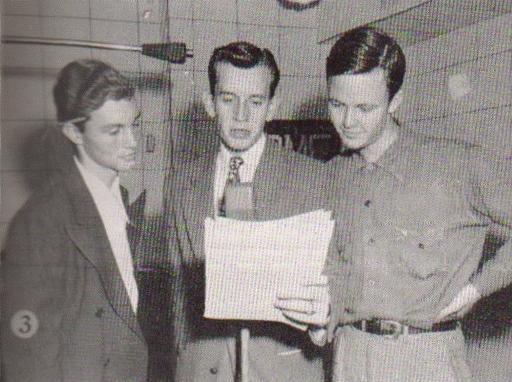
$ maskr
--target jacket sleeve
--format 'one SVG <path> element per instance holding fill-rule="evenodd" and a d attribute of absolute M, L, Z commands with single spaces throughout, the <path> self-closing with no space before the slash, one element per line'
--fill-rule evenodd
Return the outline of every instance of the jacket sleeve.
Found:
<path fill-rule="evenodd" d="M 171 287 L 173 322 L 176 344 L 178 352 L 184 347 L 189 338 L 189 329 L 187 313 L 187 299 L 185 269 L 182 260 L 183 249 L 179 239 L 178 228 L 183 223 L 180 219 L 180 210 L 175 206 L 171 206 L 167 224 L 168 240 L 168 254 L 172 279 Z"/>
<path fill-rule="evenodd" d="M 63 347 L 64 340 L 61 326 L 66 288 L 64 277 L 65 264 L 58 258 L 65 250 L 56 228 L 52 226 L 52 222 L 35 219 L 24 215 L 16 217 L 8 234 L 5 250 L 2 255 L 1 272 L 2 281 L 1 324 L 2 350 L 1 348 L 3 381 L 61 381 L 63 377 L 60 361 L 65 351 Z"/>

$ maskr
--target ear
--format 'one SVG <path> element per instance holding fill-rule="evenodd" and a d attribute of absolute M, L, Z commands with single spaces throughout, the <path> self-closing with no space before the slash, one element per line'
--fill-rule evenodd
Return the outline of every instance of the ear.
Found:
<path fill-rule="evenodd" d="M 388 108 L 388 113 L 391 113 L 395 112 L 398 107 L 402 102 L 403 98 L 403 92 L 401 88 L 394 96 L 390 102 Z"/>
<path fill-rule="evenodd" d="M 70 141 L 76 145 L 79 145 L 83 144 L 83 138 L 82 133 L 77 126 L 70 122 L 66 122 L 62 127 L 62 132 Z"/>
<path fill-rule="evenodd" d="M 266 116 L 266 121 L 268 122 L 272 120 L 273 120 L 274 117 L 280 104 L 280 99 L 276 96 L 275 96 L 270 99 L 268 108 Z"/>
<path fill-rule="evenodd" d="M 202 96 L 202 101 L 206 111 L 210 118 L 215 118 L 216 116 L 215 106 L 213 97 L 211 93 L 207 91 L 205 91 Z"/>

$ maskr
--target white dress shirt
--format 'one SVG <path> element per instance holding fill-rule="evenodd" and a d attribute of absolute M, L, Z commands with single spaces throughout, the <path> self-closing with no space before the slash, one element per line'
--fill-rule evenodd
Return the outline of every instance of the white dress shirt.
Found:
<path fill-rule="evenodd" d="M 133 311 L 137 312 L 138 294 L 138 290 L 134 274 L 134 267 L 126 226 L 129 221 L 122 199 L 119 183 L 119 177 L 116 177 L 110 189 L 94 174 L 82 165 L 75 156 L 75 162 L 84 181 L 92 197 L 97 208 L 106 231 L 109 242 L 129 298 Z"/>
<path fill-rule="evenodd" d="M 250 183 L 253 181 L 256 170 L 264 150 L 266 138 L 263 134 L 258 141 L 251 147 L 247 150 L 242 152 L 237 152 L 231 151 L 222 144 L 216 160 L 214 191 L 214 203 L 215 211 L 218 211 L 220 201 L 224 193 L 224 190 L 229 172 L 230 161 L 231 157 L 241 157 L 244 163 L 240 166 L 239 171 L 240 179 L 241 183 Z"/>

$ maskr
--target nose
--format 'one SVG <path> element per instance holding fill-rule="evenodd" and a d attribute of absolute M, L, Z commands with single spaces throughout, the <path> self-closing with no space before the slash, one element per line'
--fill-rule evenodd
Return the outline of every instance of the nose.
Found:
<path fill-rule="evenodd" d="M 236 105 L 235 117 L 237 121 L 247 121 L 248 117 L 248 110 L 247 101 L 243 100 L 238 100 L 237 104 Z"/>
<path fill-rule="evenodd" d="M 137 140 L 134 126 L 130 126 L 125 129 L 125 143 L 126 147 L 132 148 L 136 148 L 137 146 Z"/>
<path fill-rule="evenodd" d="M 345 111 L 344 119 L 343 122 L 345 127 L 353 127 L 356 121 L 356 111 L 351 107 L 347 107 Z"/>

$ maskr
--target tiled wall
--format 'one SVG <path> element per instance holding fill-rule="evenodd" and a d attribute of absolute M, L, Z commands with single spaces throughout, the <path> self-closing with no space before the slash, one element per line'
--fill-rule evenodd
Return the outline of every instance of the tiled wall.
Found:
<path fill-rule="evenodd" d="M 75 48 L 26 45 L 4 45 L 2 52 L 2 152 L 0 173 L 2 177 L 2 203 L 0 217 L 1 232 L 44 174 L 44 170 L 33 149 L 43 128 L 54 126 L 54 109 L 51 92 L 57 71 L 70 60 L 82 57 L 95 57 L 109 62 L 143 84 L 140 100 L 144 114 L 143 125 L 144 133 L 155 138 L 156 145 L 153 153 L 146 152 L 145 139 L 141 143 L 142 160 L 138 171 L 125 176 L 125 181 L 134 195 L 143 188 L 149 189 L 149 213 L 156 213 L 160 206 L 164 169 L 172 152 L 175 158 L 191 150 L 200 151 L 212 144 L 213 128 L 202 107 L 200 100 L 202 92 L 208 89 L 206 68 L 209 57 L 214 47 L 238 39 L 246 40 L 268 48 L 275 54 L 282 73 L 278 94 L 281 100 L 276 118 L 325 118 L 324 62 L 331 44 L 317 44 L 321 20 L 319 6 L 299 11 L 285 7 L 277 0 L 3 0 L 2 33 L 9 35 L 80 39 L 138 45 L 147 42 L 182 41 L 195 52 L 183 65 L 167 63 L 132 52 L 117 52 Z M 510 76 L 506 74 L 511 62 L 510 14 L 462 29 L 406 49 L 409 67 L 405 88 L 406 99 L 399 112 L 400 120 L 427 133 L 460 138 L 498 148 L 501 152 L 510 153 L 508 142 L 512 86 Z M 466 74 L 471 92 L 457 99 L 451 99 L 446 88 L 450 74 Z"/>
<path fill-rule="evenodd" d="M 480 145 L 494 151 L 494 155 L 510 157 L 512 151 L 512 14 L 506 14 L 499 17 L 463 28 L 437 38 L 406 48 L 406 54 L 409 66 L 405 86 L 406 96 L 405 101 L 400 108 L 399 117 L 406 125 L 427 134 L 458 139 Z M 504 382 L 512 380 L 512 328 L 504 334 L 496 337 L 484 338 L 480 341 L 470 341 L 468 349 L 469 363 L 473 373 L 473 382 Z M 488 309 L 496 309 L 496 303 L 491 295 L 483 304 Z M 481 316 L 474 315 L 475 322 L 472 327 L 479 328 Z M 484 317 L 491 313 L 480 308 L 478 312 Z M 499 311 L 507 310 L 502 307 Z"/>
<path fill-rule="evenodd" d="M 143 124 L 144 133 L 155 137 L 156 145 L 153 153 L 144 152 L 139 170 L 125 177 L 124 181 L 135 194 L 143 188 L 149 189 L 149 212 L 157 212 L 160 205 L 164 169 L 172 146 L 176 157 L 190 150 L 201 150 L 211 143 L 212 128 L 200 103 L 201 93 L 208 89 L 206 68 L 208 59 L 214 47 L 238 39 L 246 40 L 271 49 L 283 73 L 278 93 L 282 101 L 276 118 L 325 118 L 324 96 L 325 92 L 323 65 L 330 44 L 318 45 L 318 26 L 326 20 L 320 20 L 317 7 L 300 11 L 284 7 L 276 0 L 3 0 L 2 35 L 82 39 L 138 45 L 147 42 L 182 41 L 194 50 L 194 57 L 182 65 L 166 63 L 134 53 L 103 51 L 75 48 L 22 45 L 6 45 L 2 46 L 1 183 L 0 242 L 13 215 L 45 175 L 45 169 L 39 157 L 38 139 L 43 129 L 55 126 L 55 112 L 51 96 L 51 91 L 57 71 L 69 61 L 83 57 L 93 57 L 108 61 L 142 83 L 140 101 L 144 113 Z M 512 155 L 511 134 L 512 80 L 511 74 L 512 16 L 507 15 L 471 26 L 407 48 L 408 72 L 405 86 L 406 98 L 399 112 L 400 119 L 410 126 L 426 133 L 463 139 L 497 149 L 501 155 Z M 468 91 L 457 97 L 451 97 L 447 87 L 451 76 L 456 74 Z M 141 152 L 148 148 L 141 143 Z"/>
<path fill-rule="evenodd" d="M 200 103 L 201 93 L 207 89 L 207 62 L 214 47 L 240 38 L 268 48 L 275 54 L 282 73 L 278 94 L 282 100 L 277 118 L 295 118 L 318 117 L 323 107 L 319 97 L 323 84 L 323 64 L 326 47 L 317 45 L 318 7 L 299 11 L 284 7 L 276 0 L 3 0 L 2 34 L 7 35 L 88 40 L 136 45 L 148 42 L 181 41 L 194 50 L 194 56 L 183 65 L 167 63 L 132 52 L 116 52 L 78 48 L 4 44 L 2 54 L 2 152 L 0 173 L 2 182 L 2 197 L 0 217 L 0 240 L 4 235 L 9 221 L 45 174 L 36 150 L 39 136 L 45 128 L 55 127 L 55 112 L 51 92 L 58 70 L 71 60 L 86 57 L 102 59 L 112 64 L 134 79 L 148 80 L 140 92 L 144 133 L 155 137 L 156 145 L 153 153 L 147 153 L 143 138 L 141 146 L 142 160 L 138 170 L 124 176 L 124 182 L 134 195 L 143 188 L 149 189 L 149 213 L 157 213 L 160 206 L 164 171 L 173 145 L 175 157 L 191 150 L 201 150 L 210 145 L 213 129 Z"/>
<path fill-rule="evenodd" d="M 512 152 L 512 133 L 511 129 L 512 113 L 512 20 L 512 14 L 506 14 L 499 17 L 466 27 L 444 35 L 407 48 L 406 53 L 409 67 L 405 86 L 406 98 L 400 109 L 400 119 L 412 127 L 428 134 L 459 139 L 484 146 L 497 151 L 498 155 L 510 156 Z"/>
<path fill-rule="evenodd" d="M 281 71 L 281 80 L 277 95 L 282 99 L 276 118 L 287 118 L 296 119 L 318 117 L 319 94 L 323 82 L 324 46 L 317 45 L 318 23 L 318 7 L 300 11 L 284 8 L 278 0 L 195 0 L 171 0 L 169 4 L 169 34 L 183 40 L 194 49 L 194 58 L 186 65 L 175 67 L 173 73 L 172 116 L 178 142 L 177 147 L 178 151 L 187 150 L 191 147 L 196 150 L 202 150 L 210 144 L 213 130 L 201 105 L 201 94 L 208 89 L 207 74 L 208 61 L 214 47 L 236 40 L 245 40 L 270 49 L 274 54 Z"/>
<path fill-rule="evenodd" d="M 46 129 L 55 128 L 55 109 L 51 93 L 58 71 L 67 63 L 78 58 L 97 58 L 110 63 L 119 69 L 140 86 L 138 101 L 144 104 L 143 133 L 152 133 L 162 140 L 162 133 L 168 131 L 169 119 L 169 88 L 162 86 L 172 68 L 165 62 L 141 56 L 138 52 L 126 52 L 67 47 L 32 45 L 4 44 L 2 48 L 2 105 L 1 166 L 0 170 L 2 193 L 0 217 L 0 241 L 4 237 L 7 226 L 13 215 L 46 175 L 47 165 L 43 159 L 45 154 L 40 144 L 40 137 Z M 160 42 L 165 40 L 167 35 L 166 0 L 40 0 L 8 0 L 3 2 L 2 17 L 2 35 L 83 40 L 135 45 L 147 42 Z M 155 150 L 154 154 L 145 152 L 144 138 L 141 142 L 141 162 L 136 170 L 123 175 L 123 182 L 130 189 L 132 196 L 136 196 L 143 188 L 158 189 L 156 182 L 160 181 L 164 155 L 157 157 L 161 150 Z M 149 192 L 149 207 L 157 206 L 162 193 L 158 192 Z M 160 142 L 158 149 L 165 146 Z"/>

